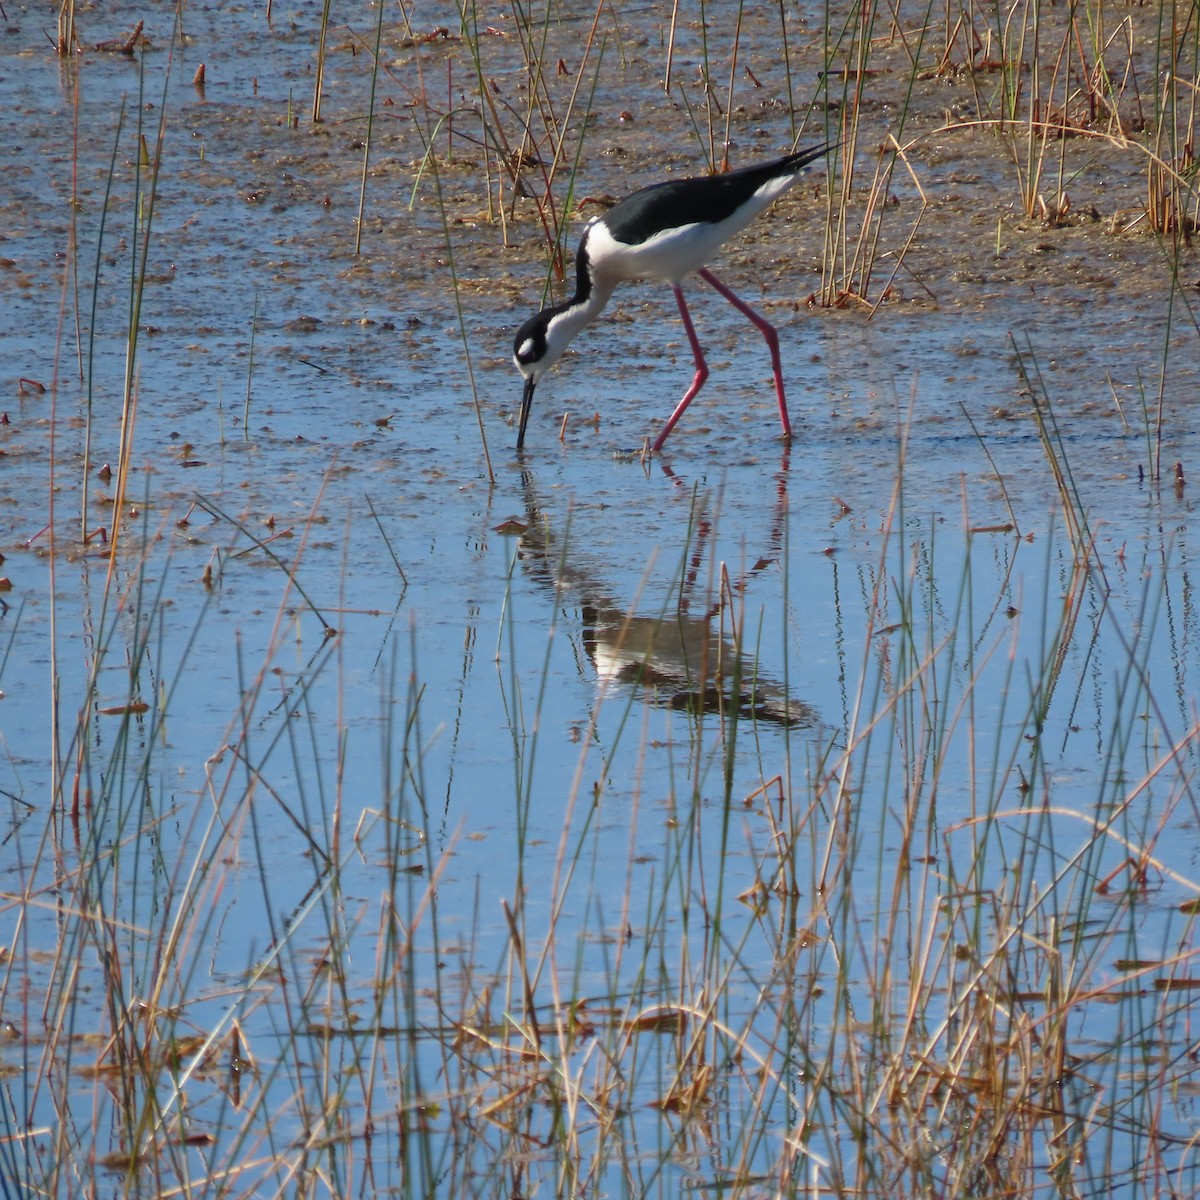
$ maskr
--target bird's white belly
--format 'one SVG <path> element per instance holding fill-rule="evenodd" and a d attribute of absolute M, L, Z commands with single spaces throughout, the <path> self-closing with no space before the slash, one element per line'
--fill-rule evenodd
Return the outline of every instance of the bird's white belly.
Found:
<path fill-rule="evenodd" d="M 633 246 L 614 239 L 601 219 L 589 230 L 588 249 L 594 279 L 612 285 L 630 279 L 662 280 L 676 284 L 687 274 L 702 267 L 714 257 L 724 242 L 745 227 L 768 201 L 764 199 L 761 205 L 751 205 L 724 221 L 716 223 L 695 223 L 665 231 Z"/>

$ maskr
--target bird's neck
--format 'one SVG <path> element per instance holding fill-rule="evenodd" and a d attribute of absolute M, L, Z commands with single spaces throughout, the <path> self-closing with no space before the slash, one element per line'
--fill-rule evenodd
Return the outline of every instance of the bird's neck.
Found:
<path fill-rule="evenodd" d="M 576 285 L 575 294 L 567 305 L 572 310 L 578 309 L 583 316 L 581 321 L 585 324 L 596 318 L 603 309 L 614 291 L 616 280 L 606 281 L 597 278 L 597 273 L 592 262 L 590 250 L 591 234 L 596 223 L 594 219 L 585 229 L 576 252 Z"/>
<path fill-rule="evenodd" d="M 555 340 L 564 345 L 586 326 L 596 319 L 607 304 L 616 286 L 615 281 L 597 279 L 588 254 L 588 243 L 592 225 L 585 229 L 576 254 L 576 286 L 574 295 L 554 311 Z"/>
<path fill-rule="evenodd" d="M 582 286 L 583 280 L 577 288 L 575 295 L 560 308 L 556 322 L 565 333 L 572 337 L 582 329 L 596 319 L 608 303 L 615 288 L 611 285 L 600 285 L 589 277 L 586 288 Z"/>

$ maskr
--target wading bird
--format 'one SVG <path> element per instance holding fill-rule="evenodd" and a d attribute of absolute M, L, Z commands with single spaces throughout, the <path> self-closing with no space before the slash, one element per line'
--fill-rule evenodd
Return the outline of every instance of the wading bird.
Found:
<path fill-rule="evenodd" d="M 543 310 L 523 323 L 514 340 L 514 363 L 525 378 L 516 449 L 522 449 L 534 391 L 542 376 L 557 362 L 573 337 L 599 316 L 619 283 L 633 279 L 663 280 L 671 284 L 695 360 L 695 377 L 651 447 L 657 452 L 707 378 L 709 371 L 679 283 L 693 270 L 758 327 L 769 347 L 784 437 L 791 437 L 776 329 L 704 267 L 725 243 L 747 225 L 800 177 L 805 167 L 831 149 L 826 143 L 759 165 L 724 174 L 664 181 L 633 193 L 586 225 L 576 255 L 576 291 L 570 300 Z"/>

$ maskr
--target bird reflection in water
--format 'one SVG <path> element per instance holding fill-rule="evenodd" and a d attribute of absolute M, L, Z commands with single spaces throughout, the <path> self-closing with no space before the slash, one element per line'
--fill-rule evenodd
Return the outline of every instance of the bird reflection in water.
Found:
<path fill-rule="evenodd" d="M 740 596 L 752 579 L 780 559 L 787 508 L 786 482 L 790 456 L 785 450 L 778 476 L 772 526 L 764 540 L 763 554 L 743 576 L 734 579 L 721 563 L 717 595 L 697 595 L 697 585 L 715 523 L 698 491 L 694 493 L 687 568 L 675 602 L 659 615 L 643 616 L 611 594 L 601 581 L 593 559 L 568 540 L 561 544 L 553 532 L 538 495 L 532 468 L 521 473 L 528 528 L 521 538 L 520 557 L 525 570 L 559 599 L 570 597 L 580 606 L 582 646 L 600 681 L 634 687 L 654 704 L 692 714 L 735 715 L 787 727 L 813 724 L 816 713 L 810 705 L 791 697 L 785 686 L 744 645 Z M 661 462 L 659 467 L 680 487 L 685 485 Z"/>

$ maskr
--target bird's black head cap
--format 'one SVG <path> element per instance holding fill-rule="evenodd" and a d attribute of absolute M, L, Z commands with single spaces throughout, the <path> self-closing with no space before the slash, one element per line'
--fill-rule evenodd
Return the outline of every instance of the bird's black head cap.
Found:
<path fill-rule="evenodd" d="M 547 348 L 546 333 L 551 313 L 549 309 L 532 316 L 524 322 L 517 332 L 514 341 L 513 357 L 518 367 L 532 366 L 544 358 Z"/>

